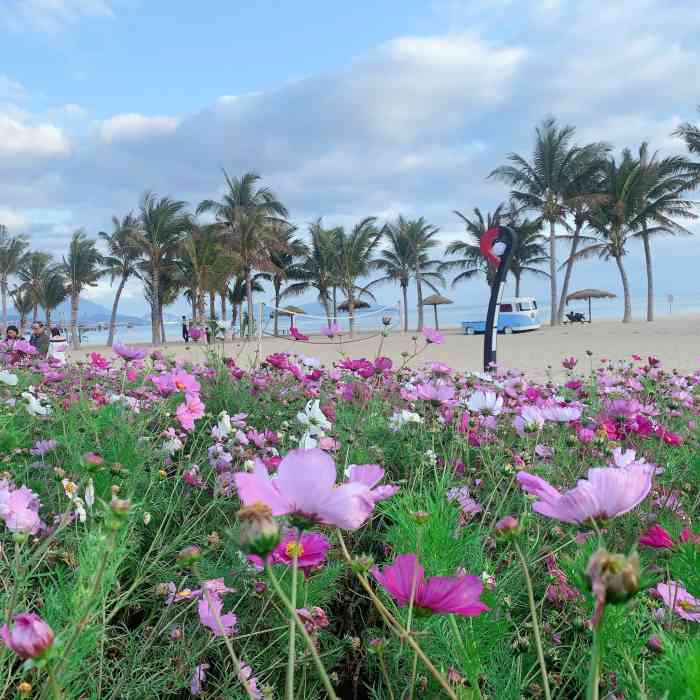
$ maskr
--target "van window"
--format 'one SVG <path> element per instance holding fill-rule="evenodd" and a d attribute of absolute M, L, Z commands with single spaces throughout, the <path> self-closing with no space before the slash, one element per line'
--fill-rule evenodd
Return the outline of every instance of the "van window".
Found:
<path fill-rule="evenodd" d="M 518 303 L 518 309 L 521 311 L 530 311 L 531 307 L 529 302 L 520 302 L 522 303 Z"/>
<path fill-rule="evenodd" d="M 500 306 L 500 312 L 504 312 L 506 313 L 513 312 L 513 308 L 512 304 L 508 303 L 502 303 Z"/>

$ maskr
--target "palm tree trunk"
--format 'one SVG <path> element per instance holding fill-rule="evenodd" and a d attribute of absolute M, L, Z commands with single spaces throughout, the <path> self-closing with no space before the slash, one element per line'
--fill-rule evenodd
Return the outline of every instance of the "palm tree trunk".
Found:
<path fill-rule="evenodd" d="M 273 332 L 275 337 L 279 336 L 278 335 L 278 310 L 280 305 L 280 301 L 281 281 L 275 277 L 274 282 L 275 304 L 274 325 Z"/>
<path fill-rule="evenodd" d="M 8 314 L 7 301 L 8 287 L 7 278 L 3 278 L 0 282 L 0 292 L 2 307 L 2 320 L 3 325 L 2 327 L 4 333 L 6 329 L 8 322 Z"/>
<path fill-rule="evenodd" d="M 354 314 L 355 304 L 354 295 L 352 291 L 348 295 L 348 310 L 349 322 L 350 336 L 354 338 Z"/>
<path fill-rule="evenodd" d="M 162 344 L 166 344 L 165 326 L 163 318 L 163 307 L 162 302 L 159 307 L 159 313 L 158 311 L 160 330 L 160 339 Z"/>
<path fill-rule="evenodd" d="M 196 324 L 197 318 L 197 297 L 196 290 L 194 290 L 193 295 L 191 301 L 191 309 L 192 319 Z"/>
<path fill-rule="evenodd" d="M 51 316 L 51 310 L 47 308 L 46 311 L 46 328 L 48 329 L 50 328 Z"/>
<path fill-rule="evenodd" d="M 557 301 L 556 250 L 555 223 L 552 219 L 550 222 L 550 241 L 549 239 L 550 249 L 550 304 L 551 308 L 550 313 L 550 324 L 555 327 L 558 322 Z"/>
<path fill-rule="evenodd" d="M 121 294 L 128 278 L 122 276 L 121 280 L 115 295 L 110 320 L 110 325 L 108 334 L 107 345 L 108 347 L 112 347 L 114 339 L 117 312 Z"/>
<path fill-rule="evenodd" d="M 220 301 L 221 319 L 224 323 L 226 321 L 227 313 L 226 296 L 225 292 L 220 292 Z"/>
<path fill-rule="evenodd" d="M 566 305 L 566 299 L 572 275 L 573 267 L 575 262 L 573 258 L 576 253 L 579 244 L 582 224 L 577 222 L 573 236 L 569 256 L 566 263 L 565 274 L 558 307 L 557 318 L 557 323 L 562 324 Z"/>
<path fill-rule="evenodd" d="M 333 292 L 332 296 L 333 304 L 333 322 L 336 323 L 337 321 L 337 287 L 333 285 Z"/>
<path fill-rule="evenodd" d="M 408 284 L 401 284 L 403 299 L 403 331 L 407 333 L 408 331 L 407 303 L 408 299 Z"/>
<path fill-rule="evenodd" d="M 418 320 L 417 329 L 419 333 L 423 330 L 424 320 L 424 314 L 422 289 L 421 276 L 417 270 L 415 276 L 416 280 L 417 302 L 417 310 Z"/>
<path fill-rule="evenodd" d="M 33 310 L 33 316 L 32 321 L 33 323 L 37 321 L 38 317 L 38 303 L 34 303 Z"/>
<path fill-rule="evenodd" d="M 232 304 L 231 314 L 232 316 L 231 327 L 233 336 L 235 336 L 235 329 L 236 323 L 238 316 L 238 308 L 236 304 Z"/>
<path fill-rule="evenodd" d="M 647 313 L 646 318 L 647 322 L 652 322 L 654 319 L 654 288 L 652 262 L 650 242 L 650 238 L 645 226 L 642 236 L 644 247 L 645 262 L 646 266 L 647 288 Z"/>
<path fill-rule="evenodd" d="M 627 323 L 631 321 L 631 302 L 628 277 L 625 269 L 623 265 L 622 256 L 616 256 L 615 259 L 617 265 L 620 273 L 623 287 L 624 301 L 624 310 L 623 323 Z"/>
<path fill-rule="evenodd" d="M 80 344 L 77 329 L 77 322 L 79 306 L 79 294 L 71 294 L 71 344 L 74 349 L 78 348 Z"/>
<path fill-rule="evenodd" d="M 216 314 L 215 303 L 215 292 L 210 290 L 209 295 L 209 307 L 210 307 L 209 311 L 210 319 L 214 319 Z"/>
<path fill-rule="evenodd" d="M 152 290 L 152 300 L 151 298 L 152 306 L 151 310 L 152 326 L 152 345 L 154 346 L 158 345 L 161 339 L 159 309 L 159 299 L 160 271 L 157 264 L 152 264 L 151 278 Z"/>
<path fill-rule="evenodd" d="M 253 312 L 254 314 L 253 303 L 252 277 L 250 268 L 246 268 L 245 271 L 246 293 L 248 312 L 248 322 L 246 330 L 246 335 L 250 338 L 252 337 L 253 319 Z"/>
<path fill-rule="evenodd" d="M 323 305 L 326 318 L 329 328 L 333 322 L 331 316 L 331 310 L 328 296 L 327 291 L 325 293 L 320 295 L 321 302 Z"/>
<path fill-rule="evenodd" d="M 514 274 L 515 280 L 515 298 L 520 297 L 521 281 L 521 275 L 519 272 L 518 274 Z"/>

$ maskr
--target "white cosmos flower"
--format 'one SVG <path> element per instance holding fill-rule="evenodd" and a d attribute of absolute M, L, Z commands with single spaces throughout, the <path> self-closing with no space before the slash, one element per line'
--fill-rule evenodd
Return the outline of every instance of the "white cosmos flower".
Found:
<path fill-rule="evenodd" d="M 219 419 L 217 425 L 218 430 L 218 434 L 220 438 L 227 438 L 231 433 L 233 429 L 232 426 L 231 419 L 228 413 L 224 409 L 219 415 Z"/>
<path fill-rule="evenodd" d="M 94 483 L 91 477 L 88 482 L 84 492 L 85 502 L 91 510 L 95 500 L 95 494 Z"/>
<path fill-rule="evenodd" d="M 469 398 L 467 405 L 470 411 L 490 415 L 497 415 L 501 413 L 503 405 L 503 398 L 494 392 L 475 391 Z"/>
<path fill-rule="evenodd" d="M 307 367 L 316 369 L 320 368 L 321 364 L 321 360 L 318 358 L 301 355 L 300 360 L 301 364 Z"/>
<path fill-rule="evenodd" d="M 0 382 L 9 386 L 16 386 L 18 382 L 18 376 L 6 370 L 0 370 Z"/>
<path fill-rule="evenodd" d="M 331 429 L 332 425 L 320 408 L 320 401 L 318 399 L 307 402 L 304 412 L 303 410 L 297 414 L 297 420 L 306 427 L 306 431 L 312 436 L 319 437 L 324 437 L 326 431 Z"/>
<path fill-rule="evenodd" d="M 389 420 L 389 426 L 392 431 L 397 432 L 404 425 L 411 423 L 421 424 L 423 421 L 422 417 L 418 414 L 405 409 L 403 409 L 394 413 Z"/>
<path fill-rule="evenodd" d="M 300 439 L 299 444 L 299 448 L 307 450 L 312 449 L 318 447 L 318 441 L 313 437 L 311 435 L 309 431 L 306 431 Z"/>
<path fill-rule="evenodd" d="M 42 393 L 38 397 L 28 391 L 21 394 L 21 395 L 27 402 L 26 409 L 30 415 L 37 416 L 48 416 L 51 412 L 51 407 L 47 405 L 43 405 L 40 400 L 40 396 L 46 398 Z"/>

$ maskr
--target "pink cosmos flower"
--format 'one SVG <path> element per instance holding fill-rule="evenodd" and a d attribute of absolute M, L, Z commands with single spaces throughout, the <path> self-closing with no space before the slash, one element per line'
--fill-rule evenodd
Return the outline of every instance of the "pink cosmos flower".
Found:
<path fill-rule="evenodd" d="M 672 610 L 683 619 L 690 621 L 700 622 L 700 599 L 694 597 L 679 583 L 672 580 L 667 583 L 658 583 L 655 590 L 658 596 L 662 599 L 666 606 Z"/>
<path fill-rule="evenodd" d="M 427 327 L 423 329 L 422 333 L 428 344 L 442 344 L 444 341 L 444 337 L 438 330 Z"/>
<path fill-rule="evenodd" d="M 579 362 L 576 357 L 570 356 L 572 357 L 566 357 L 562 362 L 563 367 L 569 370 L 573 370 Z"/>
<path fill-rule="evenodd" d="M 291 326 L 290 330 L 290 334 L 294 340 L 305 342 L 309 340 L 309 337 L 301 333 L 295 326 Z"/>
<path fill-rule="evenodd" d="M 181 391 L 187 394 L 199 394 L 201 387 L 195 376 L 185 371 L 179 369 L 173 371 L 171 374 L 172 383 L 177 391 Z"/>
<path fill-rule="evenodd" d="M 340 334 L 341 330 L 340 326 L 336 323 L 331 323 L 330 325 L 321 327 L 320 332 L 327 337 L 332 338 L 336 335 Z"/>
<path fill-rule="evenodd" d="M 552 406 L 546 406 L 541 409 L 541 412 L 545 420 L 556 422 L 570 422 L 578 420 L 581 416 L 581 409 L 574 406 L 550 405 Z"/>
<path fill-rule="evenodd" d="M 48 453 L 56 449 L 58 444 L 55 440 L 51 439 L 46 440 L 39 440 L 35 443 L 34 447 L 30 449 L 30 453 L 36 456 L 44 456 Z"/>
<path fill-rule="evenodd" d="M 436 404 L 442 404 L 450 401 L 454 398 L 455 390 L 453 386 L 441 384 L 427 383 L 416 386 L 417 398 Z"/>
<path fill-rule="evenodd" d="M 22 339 L 19 339 L 14 341 L 12 345 L 12 351 L 15 353 L 21 353 L 29 355 L 33 355 L 37 353 L 37 349 L 27 341 Z"/>
<path fill-rule="evenodd" d="M 307 576 L 314 570 L 320 567 L 325 561 L 327 553 L 331 545 L 330 541 L 322 534 L 311 532 L 302 532 L 300 539 L 294 530 L 288 530 L 278 545 L 270 555 L 272 564 L 284 564 L 292 567 L 294 554 L 297 553 L 297 564 L 299 568 Z M 264 566 L 262 558 L 256 555 L 248 555 L 248 560 L 261 570 Z"/>
<path fill-rule="evenodd" d="M 123 344 L 117 341 L 113 343 L 112 350 L 126 362 L 143 359 L 148 355 L 148 351 L 144 348 L 140 348 Z"/>
<path fill-rule="evenodd" d="M 374 504 L 380 501 L 392 497 L 400 488 L 393 484 L 389 484 L 378 486 L 379 483 L 384 476 L 385 470 L 376 464 L 364 464 L 358 465 L 350 464 L 347 470 L 348 477 L 347 483 L 358 483 L 366 485 L 369 490 L 368 498 L 371 498 Z"/>
<path fill-rule="evenodd" d="M 6 526 L 11 532 L 35 534 L 42 525 L 38 512 L 40 504 L 37 494 L 25 486 L 15 489 L 5 482 L 0 482 L 0 516 L 4 521 Z"/>
<path fill-rule="evenodd" d="M 488 610 L 487 606 L 478 599 L 484 587 L 480 578 L 472 575 L 461 575 L 456 577 L 434 576 L 426 579 L 424 569 L 419 563 L 415 554 L 404 554 L 396 557 L 393 563 L 381 571 L 375 566 L 371 572 L 377 581 L 394 599 L 401 608 L 408 605 L 413 591 L 414 606 L 423 610 L 441 613 L 450 613 L 465 616 L 476 616 Z"/>
<path fill-rule="evenodd" d="M 88 452 L 83 455 L 83 460 L 87 463 L 94 465 L 99 465 L 103 464 L 104 460 L 102 456 L 97 453 L 93 452 Z"/>
<path fill-rule="evenodd" d="M 654 522 L 639 539 L 639 543 L 653 548 L 662 549 L 672 549 L 675 544 L 669 533 L 661 526 Z"/>
<path fill-rule="evenodd" d="M 206 672 L 209 668 L 209 664 L 204 663 L 196 666 L 190 683 L 190 693 L 194 696 L 199 696 L 203 691 L 203 687 L 206 680 Z"/>
<path fill-rule="evenodd" d="M 518 472 L 517 479 L 523 490 L 539 497 L 532 507 L 534 511 L 544 516 L 571 523 L 583 523 L 593 519 L 609 519 L 629 512 L 645 499 L 651 489 L 652 481 L 652 472 L 646 468 L 637 466 L 630 468 L 593 468 L 588 470 L 587 479 L 580 479 L 576 486 L 563 494 L 542 478 L 525 472 Z"/>
<path fill-rule="evenodd" d="M 188 432 L 194 430 L 194 421 L 203 417 L 205 409 L 205 407 L 197 394 L 186 394 L 184 402 L 177 407 L 176 412 L 176 416 L 182 428 Z"/>
<path fill-rule="evenodd" d="M 333 460 L 325 451 L 316 448 L 307 450 L 299 449 L 290 451 L 281 461 L 276 475 L 272 479 L 262 461 L 256 460 L 252 473 L 238 473 L 235 477 L 239 498 L 246 507 L 255 503 L 263 503 L 269 506 L 275 516 L 294 514 L 312 521 L 351 530 L 359 528 L 370 516 L 374 507 L 374 500 L 368 486 L 360 481 L 336 485 L 336 468 Z"/>
<path fill-rule="evenodd" d="M 223 601 L 216 593 L 210 592 L 209 597 L 211 602 L 211 606 L 203 594 L 198 605 L 198 612 L 201 624 L 213 631 L 214 636 L 230 636 L 234 635 L 237 618 L 235 614 L 231 612 L 222 615 L 223 605 Z M 218 617 L 223 629 L 223 633 L 215 617 Z"/>
<path fill-rule="evenodd" d="M 313 635 L 320 629 L 327 627 L 329 623 L 328 617 L 323 609 L 315 605 L 310 611 L 308 608 L 301 608 L 296 610 L 297 613 L 304 626 L 309 634 Z"/>
<path fill-rule="evenodd" d="M 52 645 L 54 638 L 53 629 L 40 617 L 33 613 L 21 613 L 14 616 L 11 626 L 4 624 L 0 629 L 0 637 L 7 647 L 16 653 L 21 659 L 36 658 L 42 655 Z"/>

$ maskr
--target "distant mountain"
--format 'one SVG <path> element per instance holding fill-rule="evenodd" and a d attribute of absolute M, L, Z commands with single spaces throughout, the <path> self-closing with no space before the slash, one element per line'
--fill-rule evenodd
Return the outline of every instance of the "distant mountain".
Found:
<path fill-rule="evenodd" d="M 79 322 L 87 324 L 110 322 L 111 310 L 101 305 L 87 299 L 81 299 L 80 304 L 78 318 Z M 68 298 L 58 307 L 52 313 L 52 319 L 63 325 L 67 325 L 70 321 L 70 301 Z M 143 325 L 147 321 L 137 317 L 118 313 L 116 319 L 118 323 L 131 323 L 135 325 Z M 10 308 L 9 317 L 13 320 L 17 320 L 19 316 L 14 308 Z M 148 321 L 150 324 L 150 316 Z"/>

